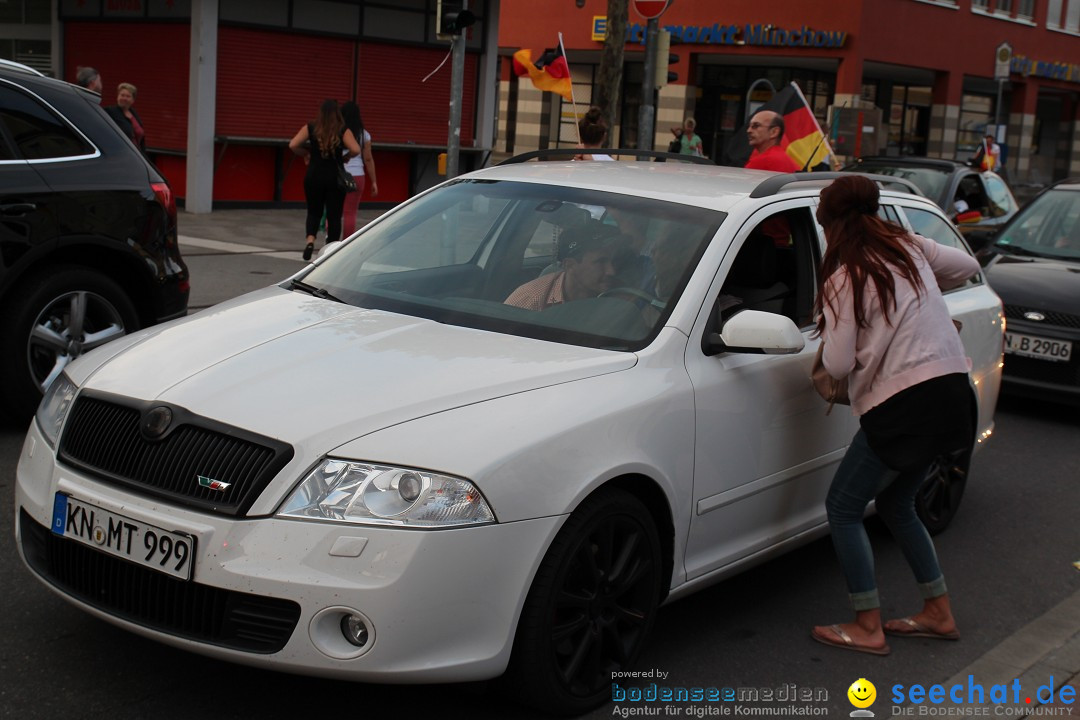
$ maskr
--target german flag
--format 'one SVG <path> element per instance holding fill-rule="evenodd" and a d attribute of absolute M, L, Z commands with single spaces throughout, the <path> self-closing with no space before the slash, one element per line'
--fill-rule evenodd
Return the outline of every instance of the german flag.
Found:
<path fill-rule="evenodd" d="M 536 88 L 542 91 L 559 93 L 566 100 L 571 101 L 571 78 L 568 66 L 560 44 L 557 48 L 548 50 L 534 63 L 529 49 L 521 49 L 513 55 L 513 65 L 515 74 L 519 77 L 528 75 Z"/>
<path fill-rule="evenodd" d="M 779 113 L 783 118 L 785 127 L 781 145 L 787 154 L 803 172 L 811 170 L 829 157 L 831 150 L 814 116 L 796 84 L 792 83 L 777 93 L 757 111 L 768 110 Z M 724 163 L 741 167 L 749 160 L 752 150 L 746 137 L 750 118 L 731 139 L 725 149 Z"/>

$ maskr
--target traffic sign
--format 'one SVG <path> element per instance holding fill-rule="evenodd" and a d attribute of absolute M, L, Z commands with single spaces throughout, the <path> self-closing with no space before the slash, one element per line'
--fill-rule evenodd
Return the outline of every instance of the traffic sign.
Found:
<path fill-rule="evenodd" d="M 633 0 L 633 6 L 638 15 L 647 20 L 659 18 L 667 8 L 671 0 Z"/>
<path fill-rule="evenodd" d="M 1008 80 L 1009 78 L 1012 55 L 1012 49 L 1010 43 L 1002 43 L 997 48 L 995 52 L 995 71 L 994 76 L 995 80 Z"/>

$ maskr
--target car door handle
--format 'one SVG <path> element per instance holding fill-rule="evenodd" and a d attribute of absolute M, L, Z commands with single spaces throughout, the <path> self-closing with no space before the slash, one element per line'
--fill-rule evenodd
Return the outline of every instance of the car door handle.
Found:
<path fill-rule="evenodd" d="M 11 217 L 15 217 L 25 215 L 35 210 L 37 206 L 32 203 L 14 203 L 10 204 L 0 205 L 0 215 Z"/>

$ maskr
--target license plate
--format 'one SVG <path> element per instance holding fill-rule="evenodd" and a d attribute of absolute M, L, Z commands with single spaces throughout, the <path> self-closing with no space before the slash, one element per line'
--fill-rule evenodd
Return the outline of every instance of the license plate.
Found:
<path fill-rule="evenodd" d="M 185 534 L 173 532 L 111 512 L 83 502 L 63 493 L 56 493 L 54 500 L 52 528 L 53 533 L 142 566 L 185 580 L 191 580 L 195 542 L 193 537 Z"/>
<path fill-rule="evenodd" d="M 1071 356 L 1072 343 L 1069 341 L 1043 338 L 1015 333 L 1006 332 L 1005 337 L 1005 352 L 1023 356 L 1053 361 L 1069 361 Z"/>

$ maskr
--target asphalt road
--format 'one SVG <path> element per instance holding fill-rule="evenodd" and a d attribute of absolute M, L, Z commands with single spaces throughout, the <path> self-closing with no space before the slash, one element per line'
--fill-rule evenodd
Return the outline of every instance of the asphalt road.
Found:
<path fill-rule="evenodd" d="M 811 625 L 847 619 L 843 584 L 827 537 L 663 609 L 640 665 L 641 670 L 662 670 L 670 686 L 825 688 L 831 714 L 850 712 L 845 689 L 863 676 L 882 686 L 941 682 L 1075 591 L 1080 577 L 1070 563 L 1080 558 L 1075 512 L 1080 505 L 1077 446 L 1080 418 L 1074 409 L 1007 399 L 998 408 L 996 434 L 974 463 L 971 482 L 955 524 L 938 538 L 938 549 L 949 581 L 964 640 L 956 644 L 924 640 L 893 641 L 893 655 L 877 658 L 823 648 L 807 636 Z M 0 515 L 0 569 L 4 590 L 0 615 L 0 718 L 102 718 L 106 719 L 289 718 L 320 713 L 365 717 L 470 718 L 529 717 L 489 685 L 404 687 L 363 685 L 285 675 L 215 661 L 156 644 L 101 622 L 70 606 L 32 577 L 18 558 L 13 540 L 12 485 L 24 427 L 0 425 L 0 491 L 7 500 Z M 886 615 L 908 614 L 918 606 L 917 592 L 898 549 L 877 520 L 869 520 Z M 612 717 L 610 705 L 587 717 Z"/>

